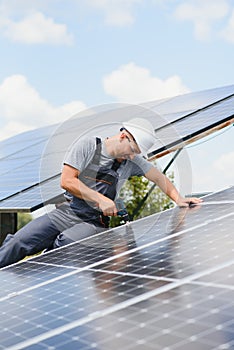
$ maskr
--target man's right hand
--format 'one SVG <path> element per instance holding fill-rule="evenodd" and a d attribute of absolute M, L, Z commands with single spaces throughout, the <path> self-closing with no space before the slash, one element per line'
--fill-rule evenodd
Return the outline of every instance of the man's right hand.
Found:
<path fill-rule="evenodd" d="M 86 186 L 83 182 L 78 179 L 80 171 L 70 166 L 65 164 L 62 171 L 61 182 L 61 187 L 73 195 L 77 197 L 92 203 L 96 206 L 94 207 L 97 208 L 106 216 L 117 216 L 117 209 L 114 202 L 112 200 L 98 192 Z"/>
<path fill-rule="evenodd" d="M 117 209 L 115 203 L 110 199 L 108 197 L 102 196 L 100 200 L 99 199 L 98 207 L 99 205 L 99 210 L 102 211 L 103 215 L 108 216 L 117 216 Z"/>

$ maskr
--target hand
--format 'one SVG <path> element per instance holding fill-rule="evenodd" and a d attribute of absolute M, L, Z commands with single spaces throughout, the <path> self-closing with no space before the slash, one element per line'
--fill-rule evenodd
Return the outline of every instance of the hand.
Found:
<path fill-rule="evenodd" d="M 204 201 L 203 200 L 199 198 L 195 197 L 186 198 L 182 197 L 179 197 L 178 201 L 175 203 L 180 207 L 188 207 L 193 204 L 195 205 L 199 205 L 199 204 Z"/>
<path fill-rule="evenodd" d="M 102 211 L 103 215 L 108 216 L 116 216 L 117 214 L 117 209 L 115 203 L 110 199 L 104 196 L 103 196 L 101 200 L 99 200 L 99 210 Z"/>

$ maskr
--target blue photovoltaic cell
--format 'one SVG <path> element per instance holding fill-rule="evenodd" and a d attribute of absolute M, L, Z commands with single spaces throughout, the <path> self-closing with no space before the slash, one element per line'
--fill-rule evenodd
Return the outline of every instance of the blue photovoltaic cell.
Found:
<path fill-rule="evenodd" d="M 20 211 L 22 210 L 33 211 L 41 207 L 45 204 L 51 203 L 56 203 L 59 196 L 62 201 L 64 192 L 60 186 L 60 176 L 49 180 L 44 183 L 41 183 L 40 186 L 34 186 L 22 192 L 16 194 L 6 199 L 1 201 L 1 211 Z"/>
<path fill-rule="evenodd" d="M 18 134 L 5 140 L 1 141 L 0 156 L 1 159 L 12 155 L 20 154 L 22 150 L 29 149 L 30 151 L 30 148 L 36 145 L 41 143 L 45 144 L 49 137 L 55 128 L 54 124 L 53 126 L 49 126 Z"/>
<path fill-rule="evenodd" d="M 122 350 L 213 350 L 234 349 L 234 238 L 233 234 L 234 220 L 234 186 L 225 190 L 206 196 L 202 204 L 188 208 L 174 208 L 107 231 L 56 250 L 41 254 L 0 270 L 1 287 L 0 292 L 0 349 L 15 350 L 25 349 L 30 350 L 75 349 Z M 126 110 L 124 106 L 122 110 L 114 107 L 80 118 L 73 118 L 63 125 L 44 128 L 25 133 L 1 142 L 0 172 L 1 176 L 1 202 L 0 207 L 3 211 L 34 210 L 46 203 L 58 200 L 64 196 L 59 184 L 62 159 L 71 142 L 87 129 L 91 130 L 97 121 L 104 126 L 108 119 L 122 121 Z M 157 130 L 158 142 L 154 149 L 156 154 L 230 119 L 233 115 L 234 97 L 226 98 L 234 93 L 234 85 L 175 97 L 149 103 L 147 108 L 157 111 L 164 117 L 159 120 L 151 120 Z M 130 113 L 133 118 L 138 110 L 132 108 Z M 147 112 L 142 108 L 142 116 Z"/>
<path fill-rule="evenodd" d="M 33 186 L 38 186 L 36 193 L 40 193 L 40 183 L 50 179 L 60 174 L 64 155 L 73 142 L 78 136 L 88 132 L 100 136 L 105 136 L 113 132 L 114 125 L 112 126 L 110 121 L 114 120 L 121 124 L 126 118 L 141 117 L 149 118 L 156 130 L 157 141 L 149 155 L 158 155 L 174 147 L 183 146 L 183 142 L 197 135 L 226 120 L 230 120 L 233 115 L 233 98 L 226 98 L 234 94 L 234 85 L 219 88 L 182 95 L 157 101 L 153 101 L 142 106 L 114 104 L 87 111 L 68 120 L 60 125 L 54 125 L 23 133 L 1 142 L 0 172 L 1 176 L 0 191 L 0 210 L 6 208 L 6 200 L 10 197 L 12 209 L 18 207 L 20 202 L 26 205 L 25 209 L 31 209 L 25 192 Z M 41 200 L 36 204 L 34 199 L 34 208 L 43 204 Z M 154 112 L 160 112 L 160 119 Z M 40 198 L 37 194 L 34 198 Z M 187 116 L 190 112 L 194 114 Z M 117 131 L 120 125 L 116 126 Z M 21 202 L 21 192 L 23 197 Z M 209 105 L 213 106 L 204 108 Z"/>
<path fill-rule="evenodd" d="M 156 132 L 157 141 L 154 146 L 155 151 L 152 151 L 151 154 L 156 154 L 161 152 L 161 151 L 169 149 L 174 146 L 180 144 L 183 148 L 183 141 L 186 141 L 215 127 L 223 122 L 229 121 L 234 118 L 234 96 L 223 101 L 208 108 L 193 114 L 174 123 L 164 127 Z"/>
<path fill-rule="evenodd" d="M 16 350 L 25 349 L 31 350 L 48 349 L 83 349 L 118 350 L 141 349 L 199 350 L 234 349 L 234 287 L 234 260 L 233 256 L 234 244 L 233 230 L 234 218 L 234 186 L 226 190 L 205 197 L 201 205 L 188 208 L 174 208 L 108 231 L 59 249 L 38 256 L 0 270 L 1 285 L 0 296 L 0 349 Z"/>
<path fill-rule="evenodd" d="M 164 121 L 158 121 L 155 126 L 156 130 L 161 127 L 169 123 L 174 122 L 178 119 L 195 111 L 197 111 L 205 107 L 223 99 L 234 94 L 234 85 L 219 88 L 180 95 L 163 100 L 153 101 L 149 103 L 146 103 L 147 106 L 153 110 L 154 110 L 164 117 Z"/>

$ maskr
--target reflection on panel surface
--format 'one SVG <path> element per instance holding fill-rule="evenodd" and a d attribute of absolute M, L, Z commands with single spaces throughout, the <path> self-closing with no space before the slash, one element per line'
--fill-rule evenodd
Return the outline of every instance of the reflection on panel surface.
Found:
<path fill-rule="evenodd" d="M 91 109 L 76 115 L 59 125 L 48 126 L 20 134 L 0 142 L 0 172 L 1 176 L 0 191 L 1 195 L 0 202 L 0 210 L 8 208 L 23 210 L 33 210 L 43 205 L 45 198 L 52 201 L 61 191 L 58 185 L 55 195 L 48 193 L 43 189 L 43 182 L 53 180 L 54 176 L 59 176 L 64 156 L 67 150 L 76 139 L 82 135 L 87 134 L 103 137 L 112 134 L 114 129 L 118 132 L 123 121 L 138 116 L 150 119 L 156 131 L 157 140 L 149 156 L 161 154 L 178 146 L 182 147 L 182 142 L 187 141 L 196 136 L 225 121 L 229 121 L 234 112 L 233 107 L 234 85 L 220 88 L 186 94 L 167 99 L 152 102 L 142 105 L 112 104 Z M 30 200 L 30 191 L 33 186 L 36 193 L 34 201 Z M 21 200 L 22 204 L 18 205 Z"/>
<path fill-rule="evenodd" d="M 233 235 L 234 213 L 234 187 L 223 191 L 205 197 L 202 205 L 184 209 L 175 208 L 134 222 L 67 246 L 38 256 L 0 270 L 1 285 L 0 296 L 0 349 L 49 349 L 104 349 L 144 349 L 197 350 L 234 349 L 234 289 L 233 285 L 234 267 L 234 239 Z"/>

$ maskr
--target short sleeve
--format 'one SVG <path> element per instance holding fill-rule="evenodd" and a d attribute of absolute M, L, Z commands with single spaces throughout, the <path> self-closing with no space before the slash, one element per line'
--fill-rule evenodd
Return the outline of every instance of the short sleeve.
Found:
<path fill-rule="evenodd" d="M 83 171 L 91 161 L 94 155 L 96 148 L 96 139 L 91 137 L 87 138 L 83 137 L 74 142 L 71 147 L 66 154 L 64 158 L 63 164 L 67 164 L 80 171 Z"/>

